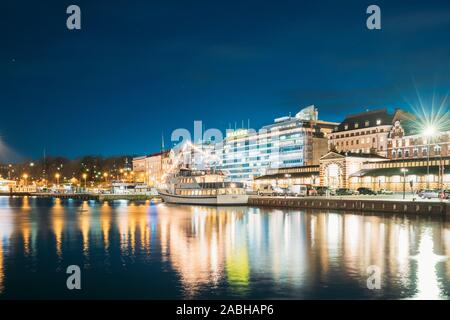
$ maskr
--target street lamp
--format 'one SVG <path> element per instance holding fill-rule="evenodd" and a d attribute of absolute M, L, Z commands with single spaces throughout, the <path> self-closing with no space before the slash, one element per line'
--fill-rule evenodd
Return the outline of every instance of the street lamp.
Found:
<path fill-rule="evenodd" d="M 27 186 L 27 184 L 28 174 L 23 174 L 23 178 L 25 181 L 24 185 Z"/>
<path fill-rule="evenodd" d="M 408 171 L 409 170 L 405 168 L 401 168 L 401 172 L 403 173 L 403 199 L 405 199 L 406 187 L 406 174 Z"/>
<path fill-rule="evenodd" d="M 57 186 L 59 186 L 59 183 L 60 175 L 61 174 L 57 173 L 56 172 L 55 177 L 57 181 Z"/>
<path fill-rule="evenodd" d="M 84 180 L 84 187 L 86 190 L 86 185 L 87 175 L 85 172 L 82 176 Z"/>
<path fill-rule="evenodd" d="M 103 175 L 105 179 L 105 182 L 107 182 L 108 173 L 104 172 Z"/>
<path fill-rule="evenodd" d="M 431 188 L 430 187 L 430 175 L 430 141 L 432 138 L 437 132 L 436 127 L 429 125 L 424 129 L 423 134 L 426 137 L 427 141 L 427 178 L 426 176 L 427 182 L 427 189 Z"/>
<path fill-rule="evenodd" d="M 290 192 L 291 186 L 291 182 L 290 177 L 291 179 L 291 174 L 285 174 L 284 176 L 287 180 L 288 191 L 286 192 Z"/>

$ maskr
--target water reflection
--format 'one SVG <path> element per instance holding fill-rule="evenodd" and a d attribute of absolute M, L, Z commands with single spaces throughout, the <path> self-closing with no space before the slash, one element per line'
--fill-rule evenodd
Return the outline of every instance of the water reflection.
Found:
<path fill-rule="evenodd" d="M 10 296 L 34 289 L 24 281 L 19 281 L 18 267 L 23 276 L 30 278 L 40 272 L 54 273 L 63 272 L 66 265 L 77 263 L 87 271 L 99 296 L 129 297 L 131 293 L 137 298 L 159 297 L 207 298 L 211 297 L 278 298 L 405 298 L 430 299 L 448 298 L 450 267 L 448 256 L 450 249 L 450 225 L 444 221 L 357 215 L 349 213 L 308 212 L 237 207 L 222 207 L 180 206 L 122 201 L 100 203 L 92 201 L 47 200 L 31 198 L 0 198 L 0 295 Z M 377 265 L 382 272 L 382 290 L 370 290 L 366 288 L 367 266 Z"/>

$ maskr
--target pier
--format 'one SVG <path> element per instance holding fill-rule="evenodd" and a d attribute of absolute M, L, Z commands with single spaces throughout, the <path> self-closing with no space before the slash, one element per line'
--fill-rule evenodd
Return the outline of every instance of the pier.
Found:
<path fill-rule="evenodd" d="M 280 197 L 258 197 L 254 196 L 249 198 L 249 205 L 254 206 L 311 209 L 340 210 L 351 211 L 361 213 L 377 213 L 406 214 L 422 215 L 443 216 L 450 216 L 450 202 L 414 201 L 392 200 L 376 199 L 372 200 L 368 199 L 344 199 L 336 198 L 314 197 L 300 198 L 288 197 L 284 198 Z"/>

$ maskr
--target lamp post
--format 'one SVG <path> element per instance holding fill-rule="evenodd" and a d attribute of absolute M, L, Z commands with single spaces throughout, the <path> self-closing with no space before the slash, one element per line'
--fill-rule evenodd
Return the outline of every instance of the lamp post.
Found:
<path fill-rule="evenodd" d="M 432 138 L 436 133 L 436 129 L 435 127 L 430 125 L 431 126 L 426 127 L 423 133 L 427 140 L 427 178 L 426 176 L 427 182 L 427 189 L 431 188 L 430 187 L 429 174 L 430 176 L 430 141 Z"/>
<path fill-rule="evenodd" d="M 291 179 L 291 174 L 285 174 L 284 176 L 287 180 L 288 192 L 290 192 L 291 188 L 291 182 L 290 177 Z"/>
<path fill-rule="evenodd" d="M 23 174 L 24 184 L 26 187 L 28 185 L 27 181 L 28 177 L 28 174 Z"/>
<path fill-rule="evenodd" d="M 60 175 L 61 174 L 57 173 L 56 172 L 55 177 L 57 181 L 57 185 L 59 188 L 59 181 Z"/>
<path fill-rule="evenodd" d="M 82 176 L 84 180 L 84 187 L 86 190 L 86 186 L 87 182 L 86 184 L 87 177 L 87 175 L 85 172 Z"/>
<path fill-rule="evenodd" d="M 409 170 L 405 168 L 401 168 L 401 172 L 403 173 L 403 199 L 405 199 L 406 187 L 406 174 L 408 171 Z"/>

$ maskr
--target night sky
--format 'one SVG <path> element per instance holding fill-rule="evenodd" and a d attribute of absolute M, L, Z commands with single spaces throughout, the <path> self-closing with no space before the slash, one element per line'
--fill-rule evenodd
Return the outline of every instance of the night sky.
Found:
<path fill-rule="evenodd" d="M 319 109 L 319 117 L 325 120 L 340 121 L 347 114 L 375 108 L 408 108 L 418 102 L 418 94 L 431 103 L 431 96 L 443 97 L 450 89 L 450 1 L 299 1 L 235 0 L 181 1 L 98 1 L 41 1 L 1 0 L 0 23 L 0 150 L 2 158 L 39 158 L 45 147 L 47 154 L 74 157 L 89 154 L 103 155 L 146 154 L 159 151 L 163 131 L 167 147 L 171 146 L 170 135 L 175 128 L 186 128 L 193 131 L 193 120 L 202 120 L 207 128 L 225 129 L 232 123 L 250 120 L 250 125 L 255 128 L 271 123 L 275 117 L 296 113 L 301 108 L 314 103 Z M 70 32 L 66 27 L 66 8 L 71 4 L 79 5 L 82 12 L 82 30 Z M 382 30 L 371 31 L 366 28 L 366 7 L 371 4 L 380 5 L 382 13 Z"/>

